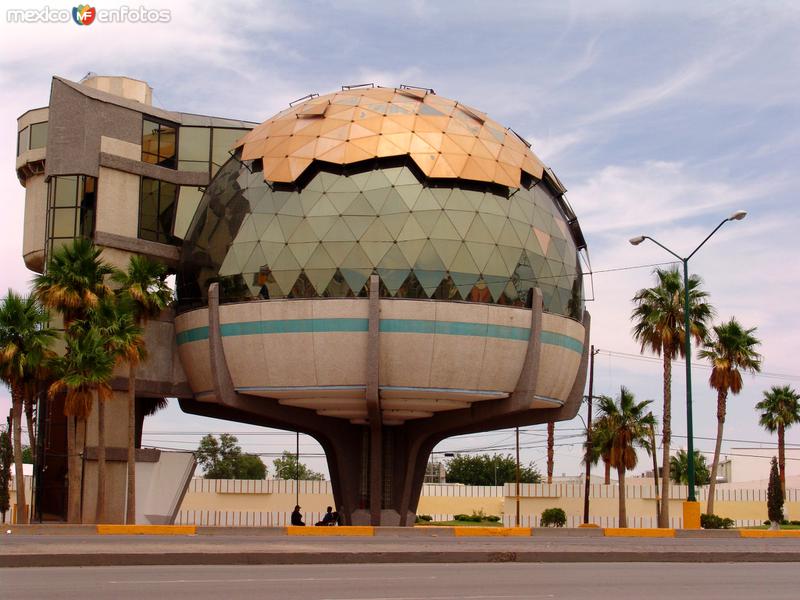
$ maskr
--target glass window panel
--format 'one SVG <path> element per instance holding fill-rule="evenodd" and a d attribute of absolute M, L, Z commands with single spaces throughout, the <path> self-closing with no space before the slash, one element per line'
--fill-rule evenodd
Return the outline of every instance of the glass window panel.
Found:
<path fill-rule="evenodd" d="M 157 164 L 159 155 L 158 148 L 159 124 L 143 118 L 142 147 L 142 161 Z"/>
<path fill-rule="evenodd" d="M 48 126 L 48 122 L 43 122 L 30 125 L 30 137 L 29 148 L 32 149 L 42 148 L 46 146 Z"/>
<path fill-rule="evenodd" d="M 159 134 L 158 154 L 159 158 L 158 165 L 169 168 L 175 168 L 176 148 L 177 134 L 175 128 L 167 125 L 162 125 Z"/>
<path fill-rule="evenodd" d="M 74 207 L 77 203 L 78 176 L 60 176 L 55 178 L 55 184 L 56 188 L 55 197 L 55 207 Z"/>
<path fill-rule="evenodd" d="M 212 150 L 211 154 L 212 168 L 213 172 L 226 162 L 231 156 L 230 152 L 235 142 L 247 132 L 247 130 L 238 129 L 214 128 L 212 134 Z"/>
<path fill-rule="evenodd" d="M 20 131 L 18 133 L 17 156 L 18 156 L 25 152 L 29 149 L 29 141 L 30 131 L 29 127 L 25 127 Z"/>
<path fill-rule="evenodd" d="M 206 164 L 206 169 L 210 158 L 211 128 L 199 127 L 181 127 L 180 131 L 179 150 L 178 157 L 180 161 L 199 161 Z"/>
<path fill-rule="evenodd" d="M 184 238 L 199 205 L 203 194 L 199 187 L 181 186 L 179 190 L 178 201 L 173 234 L 180 239 Z"/>
<path fill-rule="evenodd" d="M 54 209 L 52 219 L 53 227 L 52 236 L 58 238 L 70 238 L 75 237 L 75 220 L 77 211 L 73 208 Z"/>

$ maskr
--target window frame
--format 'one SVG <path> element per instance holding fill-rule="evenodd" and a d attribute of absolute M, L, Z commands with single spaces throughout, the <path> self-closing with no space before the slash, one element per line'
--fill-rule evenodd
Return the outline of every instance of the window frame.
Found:
<path fill-rule="evenodd" d="M 173 170 L 178 170 L 178 164 L 180 125 L 176 123 L 142 113 L 141 138 L 141 161 L 156 166 Z M 171 164 L 162 164 L 167 158 L 162 159 L 161 146 L 162 128 L 173 128 L 175 137 L 174 146 L 174 153 L 171 158 Z M 156 144 L 156 153 L 146 152 L 144 148 L 145 126 L 146 121 L 158 125 Z M 155 156 L 156 160 L 155 162 L 145 159 L 145 155 L 151 156 Z"/>

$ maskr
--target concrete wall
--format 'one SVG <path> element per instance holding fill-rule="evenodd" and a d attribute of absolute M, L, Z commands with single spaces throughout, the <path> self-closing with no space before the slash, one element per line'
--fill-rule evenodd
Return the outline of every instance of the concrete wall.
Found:
<path fill-rule="evenodd" d="M 262 526 L 284 524 L 295 503 L 295 481 L 271 480 L 256 481 L 210 480 L 197 478 L 192 481 L 182 505 L 177 522 L 184 523 Z M 515 486 L 466 486 L 451 484 L 424 484 L 417 514 L 431 515 L 437 520 L 446 520 L 457 514 L 470 514 L 481 511 L 488 515 L 502 516 L 505 526 L 514 525 L 516 508 Z M 582 523 L 584 486 L 579 484 L 520 484 L 520 518 L 522 526 L 537 526 L 540 515 L 546 508 L 561 507 L 567 514 L 569 527 Z M 766 488 L 732 489 L 723 487 L 716 492 L 716 514 L 734 519 L 741 526 L 758 525 L 766 519 Z M 647 485 L 627 486 L 626 497 L 629 527 L 656 527 L 656 519 L 654 487 Z M 618 523 L 618 485 L 593 484 L 590 489 L 590 521 L 605 527 L 615 527 Z M 308 518 L 317 520 L 327 505 L 334 504 L 330 482 L 301 482 L 299 501 Z M 686 496 L 686 486 L 672 486 L 671 525 L 680 528 L 682 524 L 682 503 Z M 787 490 L 786 519 L 800 519 L 800 489 Z M 698 498 L 704 505 L 706 498 L 706 489 L 699 489 Z"/>

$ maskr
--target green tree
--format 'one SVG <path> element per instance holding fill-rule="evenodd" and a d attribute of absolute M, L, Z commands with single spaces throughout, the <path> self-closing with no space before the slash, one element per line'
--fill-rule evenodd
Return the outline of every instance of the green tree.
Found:
<path fill-rule="evenodd" d="M 68 471 L 68 521 L 72 523 L 81 522 L 81 489 L 82 471 L 80 458 L 84 443 L 86 420 L 91 410 L 91 384 L 102 380 L 102 374 L 91 374 L 92 365 L 89 356 L 95 353 L 101 360 L 97 367 L 102 371 L 105 367 L 106 357 L 101 356 L 102 341 L 96 336 L 86 341 L 80 342 L 76 339 L 83 336 L 84 328 L 71 326 L 77 321 L 86 321 L 88 313 L 104 298 L 114 294 L 106 282 L 106 277 L 114 273 L 114 268 L 100 259 L 101 250 L 93 245 L 90 240 L 78 238 L 54 251 L 49 259 L 44 273 L 34 278 L 34 293 L 44 306 L 61 314 L 66 334 L 66 360 L 59 363 L 61 384 L 48 390 L 48 394 L 52 397 L 59 393 L 66 393 L 64 413 L 67 419 Z M 74 351 L 82 352 L 83 356 L 71 358 L 67 356 Z"/>
<path fill-rule="evenodd" d="M 301 462 L 298 463 L 296 455 L 288 451 L 283 451 L 282 456 L 274 459 L 273 464 L 277 478 L 288 480 L 296 479 L 303 480 L 315 480 L 320 481 L 325 478 L 322 474 L 314 471 Z"/>
<path fill-rule="evenodd" d="M 680 485 L 688 485 L 688 453 L 683 449 L 678 449 L 676 456 L 670 457 L 670 476 L 673 483 Z M 699 452 L 694 450 L 694 459 L 695 483 L 700 486 L 709 484 L 711 480 L 711 476 L 705 456 Z"/>
<path fill-rule="evenodd" d="M 49 347 L 56 337 L 55 332 L 47 326 L 48 314 L 33 296 L 23 297 L 9 290 L 5 298 L 0 301 L 0 378 L 11 389 L 12 411 L 13 445 L 15 465 L 15 478 L 17 482 L 23 482 L 21 429 L 23 407 L 26 402 L 26 391 L 31 389 L 30 382 L 40 374 L 44 363 L 50 353 Z M 16 485 L 17 523 L 25 523 L 27 519 L 24 484 Z M 29 430 L 29 434 L 33 440 L 33 432 Z"/>
<path fill-rule="evenodd" d="M 230 434 L 221 434 L 218 439 L 211 433 L 202 438 L 196 452 L 197 460 L 204 471 L 204 479 L 264 479 L 266 475 L 266 467 L 259 457 L 255 455 L 243 453 L 236 437 Z"/>
<path fill-rule="evenodd" d="M 726 404 L 728 393 L 736 395 L 741 391 L 743 384 L 741 371 L 755 373 L 760 371 L 761 358 L 754 348 L 761 343 L 754 335 L 756 328 L 746 329 L 734 317 L 727 322 L 713 327 L 712 333 L 705 341 L 699 356 L 709 361 L 712 367 L 708 385 L 717 391 L 717 433 L 715 449 L 710 476 L 710 487 L 708 493 L 707 514 L 714 514 L 714 501 L 716 482 L 718 472 L 726 411 Z"/>
<path fill-rule="evenodd" d="M 24 445 L 22 449 L 22 460 L 23 464 L 34 464 L 34 458 L 33 449 L 28 445 Z"/>
<path fill-rule="evenodd" d="M 488 453 L 475 455 L 457 454 L 446 463 L 446 479 L 448 483 L 460 483 L 466 485 L 480 485 L 485 486 L 502 485 L 516 481 L 516 459 L 511 455 L 493 455 Z M 532 461 L 529 465 L 520 464 L 520 483 L 540 483 L 543 479 Z"/>
<path fill-rule="evenodd" d="M 785 495 L 785 429 L 800 422 L 800 396 L 791 386 L 772 386 L 771 390 L 763 392 L 763 398 L 755 407 L 761 411 L 759 424 L 771 433 L 778 433 L 778 464 L 780 475 L 781 489 Z"/>
<path fill-rule="evenodd" d="M 771 529 L 778 529 L 784 518 L 783 506 L 784 504 L 784 493 L 782 487 L 783 483 L 780 479 L 779 471 L 776 458 L 772 457 L 771 464 L 768 488 L 768 518 L 772 523 Z"/>
<path fill-rule="evenodd" d="M 619 483 L 619 527 L 627 527 L 625 477 L 626 471 L 634 469 L 637 464 L 637 448 L 642 448 L 650 452 L 649 427 L 655 423 L 655 419 L 651 412 L 644 412 L 653 401 L 647 400 L 637 403 L 632 393 L 623 386 L 617 402 L 606 396 L 600 397 L 599 402 L 599 407 L 602 417 L 607 418 L 610 439 L 609 462 L 617 471 Z"/>
<path fill-rule="evenodd" d="M 671 435 L 671 369 L 673 358 L 685 356 L 685 310 L 683 277 L 677 268 L 655 270 L 656 284 L 652 287 L 639 290 L 633 298 L 634 306 L 631 318 L 633 322 L 633 337 L 641 346 L 641 353 L 648 349 L 663 358 L 663 404 L 662 443 L 663 449 L 662 466 L 662 500 L 659 527 L 669 527 L 669 466 Z M 713 307 L 707 302 L 708 294 L 701 289 L 701 279 L 693 274 L 688 281 L 690 334 L 698 344 L 706 338 L 708 325 L 714 313 Z"/>
<path fill-rule="evenodd" d="M 115 273 L 112 278 L 120 286 L 119 293 L 130 302 L 136 324 L 144 327 L 149 319 L 158 316 L 169 304 L 173 298 L 172 290 L 166 284 L 167 270 L 165 266 L 146 257 L 133 255 L 130 259 L 127 270 Z M 128 384 L 127 497 L 126 506 L 126 522 L 130 524 L 135 523 L 135 510 L 136 465 L 135 458 L 137 417 L 136 412 L 136 362 L 130 362 Z"/>
<path fill-rule="evenodd" d="M 0 431 L 0 514 L 1 516 L 0 521 L 5 522 L 6 514 L 10 507 L 10 494 L 11 468 L 14 461 L 12 444 L 9 429 L 4 427 Z"/>

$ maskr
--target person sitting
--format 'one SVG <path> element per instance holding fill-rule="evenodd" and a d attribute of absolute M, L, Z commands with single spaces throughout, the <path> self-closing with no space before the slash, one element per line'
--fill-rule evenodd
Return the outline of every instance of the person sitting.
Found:
<path fill-rule="evenodd" d="M 328 505 L 327 511 L 322 520 L 318 522 L 315 526 L 333 526 L 337 525 L 338 519 L 338 513 L 332 511 L 332 507 Z"/>
<path fill-rule="evenodd" d="M 302 515 L 300 511 L 301 506 L 296 505 L 293 512 L 291 514 L 291 526 L 306 526 L 302 519 Z"/>

